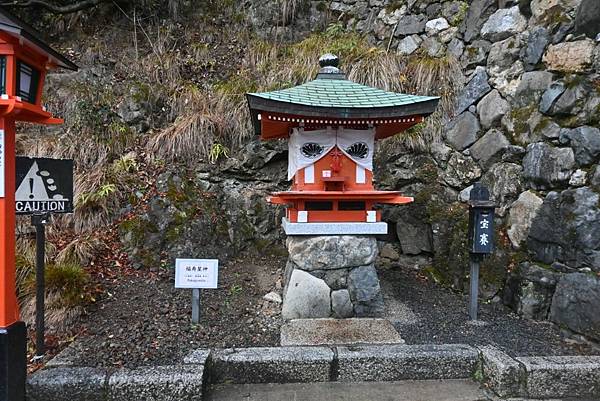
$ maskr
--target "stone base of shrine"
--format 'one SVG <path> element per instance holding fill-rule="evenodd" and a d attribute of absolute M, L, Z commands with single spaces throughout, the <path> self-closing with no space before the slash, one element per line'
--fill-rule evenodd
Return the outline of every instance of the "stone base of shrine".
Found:
<path fill-rule="evenodd" d="M 282 220 L 282 226 L 286 235 L 290 236 L 299 235 L 366 235 L 387 234 L 388 230 L 388 225 L 384 222 L 347 222 L 325 223 L 295 223 L 289 221 L 285 216 Z"/>
<path fill-rule="evenodd" d="M 285 284 L 282 311 L 282 316 L 285 320 L 315 318 L 330 318 L 373 317 L 381 316 L 384 310 L 384 304 L 378 277 L 374 264 L 378 253 L 377 241 L 373 236 L 335 235 L 325 236 L 288 236 L 287 243 L 289 255 L 285 273 Z"/>

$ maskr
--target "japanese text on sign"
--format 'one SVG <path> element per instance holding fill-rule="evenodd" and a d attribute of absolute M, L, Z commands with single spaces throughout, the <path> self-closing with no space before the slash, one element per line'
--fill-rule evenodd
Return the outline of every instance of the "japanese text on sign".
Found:
<path fill-rule="evenodd" d="M 473 252 L 478 253 L 491 253 L 493 250 L 493 225 L 492 216 L 489 212 L 479 211 L 475 212 L 473 239 Z"/>
<path fill-rule="evenodd" d="M 175 288 L 190 288 L 194 289 L 205 288 L 217 289 L 218 275 L 218 259 L 176 259 L 175 282 Z"/>

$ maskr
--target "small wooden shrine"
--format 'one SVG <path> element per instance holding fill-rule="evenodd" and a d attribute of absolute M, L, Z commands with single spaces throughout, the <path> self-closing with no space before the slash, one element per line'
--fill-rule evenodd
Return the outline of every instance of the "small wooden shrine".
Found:
<path fill-rule="evenodd" d="M 270 203 L 287 205 L 286 216 L 283 220 L 283 227 L 287 235 L 387 234 L 387 224 L 381 221 L 381 213 L 372 207 L 376 204 L 405 204 L 413 201 L 412 197 L 407 197 L 396 191 L 376 191 L 373 185 L 373 158 L 375 141 L 398 134 L 418 123 L 435 111 L 439 98 L 389 92 L 351 82 L 338 68 L 339 60 L 335 55 L 327 54 L 320 58 L 321 69 L 314 80 L 299 86 L 271 92 L 246 94 L 255 131 L 264 140 L 287 138 L 289 142 L 288 178 L 292 181 L 291 191 L 275 193 L 268 199 Z"/>

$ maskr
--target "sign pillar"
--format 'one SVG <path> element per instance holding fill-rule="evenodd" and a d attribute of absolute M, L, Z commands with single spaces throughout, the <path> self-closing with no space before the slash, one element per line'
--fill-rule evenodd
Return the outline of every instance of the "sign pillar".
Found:
<path fill-rule="evenodd" d="M 0 172 L 2 174 L 0 195 L 0 401 L 20 401 L 25 399 L 26 357 L 26 330 L 24 322 L 19 321 L 19 313 L 16 294 L 15 248 L 15 121 L 0 118 L 1 141 Z"/>
<path fill-rule="evenodd" d="M 469 314 L 470 320 L 477 320 L 478 314 L 478 297 L 479 275 L 480 262 L 478 256 L 471 254 L 470 259 L 470 282 L 469 305 Z"/>
<path fill-rule="evenodd" d="M 32 215 L 31 221 L 36 230 L 36 357 L 41 358 L 45 352 L 45 226 L 49 220 L 49 214 L 42 213 Z"/>
<path fill-rule="evenodd" d="M 200 320 L 201 310 L 201 300 L 200 296 L 201 294 L 200 289 L 192 289 L 192 323 L 195 324 L 199 324 Z"/>
<path fill-rule="evenodd" d="M 494 213 L 495 205 L 490 199 L 489 190 L 479 182 L 474 184 L 470 194 L 469 225 L 470 265 L 470 282 L 469 305 L 469 312 L 470 320 L 477 320 L 478 314 L 478 297 L 480 261 L 484 255 L 492 253 L 494 248 Z"/>

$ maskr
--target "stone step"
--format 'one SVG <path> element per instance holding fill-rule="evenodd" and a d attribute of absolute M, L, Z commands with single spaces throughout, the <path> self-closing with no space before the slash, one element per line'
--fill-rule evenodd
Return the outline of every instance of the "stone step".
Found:
<path fill-rule="evenodd" d="M 333 319 L 326 318 L 322 319 L 297 319 L 289 322 L 281 327 L 280 337 L 282 346 L 342 345 L 373 344 L 401 344 L 405 342 L 388 319 L 374 318 Z"/>
<path fill-rule="evenodd" d="M 114 369 L 68 366 L 65 357 L 62 363 L 39 371 L 29 377 L 27 385 L 27 399 L 33 401 L 42 400 L 65 401 L 119 401 L 139 399 L 152 401 L 171 400 L 203 400 L 203 388 L 217 384 L 227 385 L 269 383 L 325 383 L 390 382 L 410 380 L 437 380 L 476 379 L 504 398 L 516 397 L 527 398 L 574 398 L 600 399 L 600 357 L 567 356 L 559 357 L 542 356 L 513 358 L 496 348 L 490 346 L 477 348 L 461 344 L 425 345 L 388 344 L 384 345 L 316 346 L 197 350 L 188 355 L 181 364 L 177 365 Z"/>

